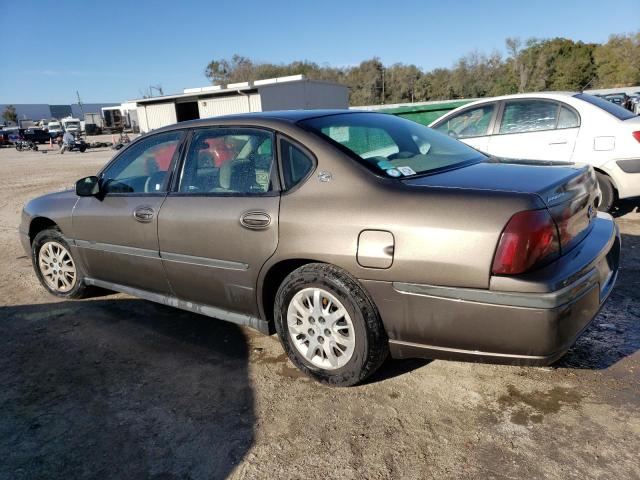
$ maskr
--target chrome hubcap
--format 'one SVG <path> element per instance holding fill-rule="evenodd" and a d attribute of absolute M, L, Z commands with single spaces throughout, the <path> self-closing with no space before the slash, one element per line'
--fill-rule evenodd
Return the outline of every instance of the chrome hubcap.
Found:
<path fill-rule="evenodd" d="M 48 286 L 52 289 L 62 293 L 70 291 L 74 287 L 76 280 L 76 270 L 75 265 L 71 256 L 67 249 L 60 243 L 53 241 L 48 241 L 40 247 L 38 263 L 41 274 Z"/>
<path fill-rule="evenodd" d="M 325 290 L 318 288 L 306 288 L 296 293 L 288 305 L 287 320 L 288 331 L 294 345 L 298 352 L 314 365 L 322 369 L 331 370 L 340 368 L 347 364 L 352 357 L 355 345 L 355 333 L 352 321 L 346 309 L 337 298 Z"/>

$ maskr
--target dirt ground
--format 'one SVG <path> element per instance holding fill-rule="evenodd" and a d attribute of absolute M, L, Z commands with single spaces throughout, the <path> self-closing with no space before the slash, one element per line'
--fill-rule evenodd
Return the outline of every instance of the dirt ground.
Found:
<path fill-rule="evenodd" d="M 113 155 L 111 150 L 64 154 L 16 151 L 0 148 L 0 457 L 0 479 L 95 479 L 328 478 L 352 479 L 493 478 L 640 478 L 640 216 L 632 211 L 617 219 L 622 232 L 623 254 L 618 284 L 605 308 L 568 355 L 552 368 L 532 368 L 437 361 L 389 361 L 366 385 L 345 389 L 328 388 L 302 377 L 285 358 L 276 337 L 264 336 L 244 328 L 122 295 L 104 296 L 83 301 L 58 301 L 38 285 L 29 260 L 18 243 L 17 228 L 24 203 L 35 196 L 70 186 L 77 178 L 94 173 Z"/>

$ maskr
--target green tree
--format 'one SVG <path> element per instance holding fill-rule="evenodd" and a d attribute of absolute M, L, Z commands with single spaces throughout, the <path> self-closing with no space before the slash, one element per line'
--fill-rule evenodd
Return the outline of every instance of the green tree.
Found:
<path fill-rule="evenodd" d="M 6 123 L 11 122 L 16 123 L 18 119 L 16 110 L 15 106 L 11 105 L 7 105 L 2 115 L 2 117 Z"/>
<path fill-rule="evenodd" d="M 503 58 L 497 51 L 487 55 L 476 50 L 458 59 L 451 68 L 438 68 L 426 72 L 416 66 L 400 63 L 384 66 L 378 57 L 366 60 L 355 66 L 338 68 L 303 60 L 279 64 L 254 61 L 247 57 L 236 54 L 229 59 L 214 59 L 206 66 L 205 75 L 213 83 L 221 84 L 300 74 L 312 79 L 343 83 L 348 86 L 351 105 L 363 105 L 492 96 L 521 92 L 551 90 L 581 90 L 588 86 L 614 87 L 640 84 L 640 32 L 633 34 L 611 36 L 605 45 L 587 44 L 563 38 L 522 40 L 517 38 L 506 38 L 507 57 Z"/>
<path fill-rule="evenodd" d="M 353 105 L 363 105 L 382 104 L 386 95 L 385 74 L 386 74 L 384 66 L 378 58 L 374 58 L 362 62 L 356 67 L 349 68 L 346 74 L 345 80 L 350 89 L 350 103 Z"/>
<path fill-rule="evenodd" d="M 612 35 L 606 43 L 595 47 L 594 55 L 595 67 L 597 74 L 597 84 L 601 87 L 613 87 L 632 86 L 640 84 L 640 31 L 634 34 L 624 35 Z"/>

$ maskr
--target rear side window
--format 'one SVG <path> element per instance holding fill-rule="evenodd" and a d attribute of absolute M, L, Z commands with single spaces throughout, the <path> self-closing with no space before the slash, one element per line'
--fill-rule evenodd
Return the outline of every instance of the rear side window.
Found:
<path fill-rule="evenodd" d="M 272 136 L 270 132 L 251 128 L 237 128 L 217 127 L 196 130 L 193 135 L 182 170 L 179 192 L 194 194 L 261 194 L 271 190 L 271 172 L 273 160 Z"/>
<path fill-rule="evenodd" d="M 296 185 L 307 176 L 313 167 L 314 163 L 312 159 L 302 150 L 283 138 L 280 142 L 282 167 L 285 186 L 286 189 L 290 189 Z"/>
<path fill-rule="evenodd" d="M 488 130 L 495 107 L 494 103 L 481 106 L 461 112 L 434 128 L 441 132 L 457 138 L 462 138 L 482 136 L 487 135 Z"/>
<path fill-rule="evenodd" d="M 580 126 L 580 120 L 576 112 L 564 106 L 562 106 L 559 113 L 557 127 L 559 129 L 571 128 L 575 128 Z"/>
<path fill-rule="evenodd" d="M 511 101 L 506 103 L 500 126 L 499 133 L 504 134 L 529 132 L 554 129 L 556 126 L 556 119 L 558 112 L 558 103 L 539 100 L 524 100 L 522 101 Z"/>

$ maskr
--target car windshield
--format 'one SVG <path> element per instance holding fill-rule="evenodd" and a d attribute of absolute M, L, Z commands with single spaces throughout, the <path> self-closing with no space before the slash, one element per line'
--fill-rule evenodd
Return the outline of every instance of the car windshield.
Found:
<path fill-rule="evenodd" d="M 409 176 L 429 173 L 486 159 L 484 155 L 462 143 L 445 135 L 414 122 L 388 114 L 370 113 L 347 113 L 314 118 L 300 122 L 301 125 L 338 144 L 371 170 L 392 177 Z"/>
<path fill-rule="evenodd" d="M 591 104 L 598 107 L 619 119 L 620 120 L 625 120 L 636 117 L 636 115 L 624 108 L 603 98 L 581 93 L 582 94 L 576 94 L 575 97 Z"/>

